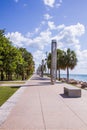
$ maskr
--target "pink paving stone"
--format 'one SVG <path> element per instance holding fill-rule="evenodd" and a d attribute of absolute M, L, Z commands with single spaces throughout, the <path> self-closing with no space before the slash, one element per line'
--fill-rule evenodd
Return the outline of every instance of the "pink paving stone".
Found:
<path fill-rule="evenodd" d="M 87 130 L 87 92 L 86 90 L 82 90 L 82 97 L 78 98 L 69 98 L 63 95 L 63 89 L 67 84 L 58 82 L 54 85 L 51 85 L 50 80 L 45 78 L 41 78 L 38 76 L 34 74 L 32 78 L 32 79 L 27 82 L 27 86 L 24 91 L 20 96 L 19 100 L 18 101 L 13 108 L 7 118 L 1 126 L 0 125 L 0 130 Z"/>

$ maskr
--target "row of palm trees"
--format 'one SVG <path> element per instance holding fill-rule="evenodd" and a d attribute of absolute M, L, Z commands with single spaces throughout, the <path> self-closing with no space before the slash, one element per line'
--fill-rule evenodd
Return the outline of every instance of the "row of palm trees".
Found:
<path fill-rule="evenodd" d="M 67 51 L 62 51 L 64 50 L 57 49 L 57 64 L 58 78 L 60 81 L 60 70 L 65 70 L 66 68 L 67 72 L 67 83 L 69 80 L 69 69 L 72 69 L 70 70 L 74 69 L 74 68 L 77 64 L 77 60 L 78 62 L 76 54 L 73 50 L 67 49 Z M 51 53 L 49 53 L 47 57 L 47 66 L 50 71 L 51 69 Z"/>

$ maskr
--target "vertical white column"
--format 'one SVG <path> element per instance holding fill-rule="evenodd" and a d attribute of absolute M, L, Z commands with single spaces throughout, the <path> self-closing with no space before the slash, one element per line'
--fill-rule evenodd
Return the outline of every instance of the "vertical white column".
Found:
<path fill-rule="evenodd" d="M 51 47 L 51 83 L 54 84 L 55 84 L 56 80 L 57 68 L 57 44 L 56 40 L 52 40 Z"/>

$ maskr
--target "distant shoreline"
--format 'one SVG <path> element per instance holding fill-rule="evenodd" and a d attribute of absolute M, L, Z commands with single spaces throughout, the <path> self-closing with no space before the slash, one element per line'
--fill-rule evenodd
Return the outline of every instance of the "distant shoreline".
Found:
<path fill-rule="evenodd" d="M 73 79 L 69 79 L 68 83 L 76 86 L 82 88 L 87 88 L 87 82 L 82 81 Z M 60 78 L 60 81 L 63 82 L 67 83 L 67 78 Z"/>
<path fill-rule="evenodd" d="M 72 79 L 84 82 L 87 82 L 87 74 L 70 74 L 69 77 L 69 79 Z M 60 77 L 63 78 L 67 78 L 67 74 L 61 74 Z"/>

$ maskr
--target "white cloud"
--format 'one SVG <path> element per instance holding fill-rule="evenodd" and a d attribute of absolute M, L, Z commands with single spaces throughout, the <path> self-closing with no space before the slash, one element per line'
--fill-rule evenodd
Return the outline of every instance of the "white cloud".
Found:
<path fill-rule="evenodd" d="M 8 33 L 6 36 L 10 38 L 10 39 L 16 46 L 28 48 L 29 47 L 34 48 L 35 51 L 33 53 L 34 58 L 36 63 L 36 65 L 40 65 L 39 64 L 41 61 L 43 57 L 44 59 L 45 55 L 44 52 L 46 47 L 49 53 L 50 50 L 51 42 L 52 39 L 56 39 L 57 40 L 57 44 L 58 48 L 62 49 L 69 48 L 74 49 L 77 55 L 78 60 L 78 64 L 76 68 L 75 67 L 76 73 L 79 68 L 79 70 L 78 74 L 79 73 L 83 71 L 85 73 L 85 71 L 84 71 L 87 65 L 87 50 L 81 50 L 81 44 L 79 40 L 79 36 L 80 38 L 85 32 L 85 28 L 83 24 L 78 23 L 75 25 L 66 26 L 63 24 L 59 25 L 55 25 L 55 23 L 51 21 L 48 21 L 48 26 L 46 30 L 39 32 L 37 36 L 31 37 L 30 36 L 34 34 L 29 32 L 28 32 L 27 36 L 22 35 L 21 33 L 17 32 Z M 36 28 L 34 32 L 36 31 L 36 32 L 40 31 L 39 28 Z M 45 24 L 43 20 L 43 25 Z M 81 71 L 80 69 L 81 67 Z M 83 70 L 82 69 L 83 67 Z"/>
<path fill-rule="evenodd" d="M 57 3 L 56 0 L 43 0 L 45 5 L 49 7 L 55 7 L 59 8 L 62 4 L 63 1 L 61 0 L 59 0 Z"/>
<path fill-rule="evenodd" d="M 65 26 L 64 28 L 59 34 L 59 40 L 61 40 L 64 44 L 65 46 L 65 44 L 68 45 L 74 45 L 74 46 L 78 44 L 79 44 L 79 40 L 78 37 L 79 37 L 85 33 L 85 29 L 84 25 L 83 25 L 79 23 L 75 24 L 77 25 Z"/>
<path fill-rule="evenodd" d="M 63 29 L 66 27 L 64 26 L 66 25 L 62 24 L 58 26 L 57 27 L 58 30 Z"/>
<path fill-rule="evenodd" d="M 39 48 L 37 49 L 43 50 L 45 46 L 47 46 L 48 45 L 51 38 L 51 32 L 47 30 L 45 31 L 40 33 L 40 35 L 33 39 L 33 44 L 37 44 L 35 45 Z"/>
<path fill-rule="evenodd" d="M 56 3 L 56 7 L 59 8 L 62 4 L 63 1 L 61 0 L 58 1 L 60 2 Z"/>
<path fill-rule="evenodd" d="M 48 14 L 45 14 L 44 17 L 45 20 L 53 19 L 51 18 L 53 17 Z"/>
<path fill-rule="evenodd" d="M 39 65 L 40 64 L 41 64 L 42 59 L 45 59 L 46 55 L 43 51 L 38 50 L 33 53 L 34 61 L 36 61 L 35 63 L 36 69 Z"/>
<path fill-rule="evenodd" d="M 76 50 L 76 52 L 78 60 L 77 66 L 76 66 L 75 70 L 73 70 L 74 73 L 81 74 L 87 74 L 87 50 L 81 50 L 83 51 L 79 50 Z"/>
<path fill-rule="evenodd" d="M 49 46 L 49 44 L 51 41 L 51 39 L 55 39 L 53 38 L 57 39 L 59 46 L 61 47 L 65 46 L 63 47 L 68 47 L 72 46 L 70 47 L 74 46 L 75 50 L 79 50 L 80 48 L 79 41 L 78 37 L 79 37 L 85 33 L 85 29 L 83 25 L 79 23 L 75 24 L 77 25 L 65 26 L 64 24 L 56 26 L 54 23 L 55 22 L 48 21 L 48 29 L 39 33 L 38 36 L 31 37 L 33 34 L 38 32 L 39 31 L 39 27 L 38 29 L 37 27 L 33 33 L 28 32 L 27 36 L 22 35 L 21 33 L 17 32 L 8 33 L 7 36 L 8 37 L 10 37 L 10 39 L 14 44 L 15 45 L 20 46 L 24 46 L 24 45 L 28 46 L 32 46 L 37 48 L 38 49 L 43 50 L 45 46 Z M 55 30 L 56 32 L 55 34 L 51 31 Z"/>
<path fill-rule="evenodd" d="M 47 30 L 46 31 L 40 32 L 39 36 L 38 36 L 34 38 L 27 37 L 31 35 L 31 33 L 28 33 L 27 36 L 23 36 L 21 33 L 17 32 L 8 33 L 6 36 L 7 37 L 9 37 L 11 41 L 12 41 L 15 46 L 23 47 L 24 46 L 31 46 L 37 49 L 42 50 L 43 50 L 45 46 L 47 46 L 51 38 L 51 32 Z"/>
<path fill-rule="evenodd" d="M 41 28 L 35 28 L 35 33 L 38 33 L 40 29 Z"/>
<path fill-rule="evenodd" d="M 56 27 L 54 23 L 55 22 L 48 21 L 48 27 L 52 30 L 56 29 Z"/>
<path fill-rule="evenodd" d="M 63 24 L 56 26 L 54 22 L 52 21 L 48 21 L 48 26 L 50 30 L 55 30 L 60 31 L 64 29 L 65 27 L 65 25 Z"/>
<path fill-rule="evenodd" d="M 23 37 L 22 34 L 18 32 L 11 32 L 13 33 L 8 33 L 6 36 L 10 38 L 10 39 L 14 44 L 15 45 L 20 47 L 23 46 L 23 42 L 25 41 L 24 35 Z"/>
<path fill-rule="evenodd" d="M 26 37 L 30 38 L 31 37 L 33 36 L 33 33 L 29 32 L 27 32 Z"/>
<path fill-rule="evenodd" d="M 87 57 L 87 50 L 83 50 L 82 52 L 81 48 L 81 44 L 79 40 L 79 36 L 80 38 L 85 32 L 85 26 L 79 23 L 75 24 L 77 25 L 65 26 L 62 30 L 62 32 L 61 30 L 58 36 L 59 39 L 58 40 L 62 42 L 63 48 L 65 48 L 63 47 L 67 48 L 65 47 L 73 49 L 76 53 L 77 55 L 78 62 L 76 67 L 72 72 L 72 73 L 76 73 L 80 74 L 81 73 L 85 73 L 83 74 L 87 73 L 86 69 L 84 68 L 87 68 L 87 59 L 86 61 Z"/>
<path fill-rule="evenodd" d="M 50 7 L 54 7 L 55 0 L 43 0 L 45 5 L 49 6 Z"/>
<path fill-rule="evenodd" d="M 73 36 L 82 36 L 80 35 L 84 34 L 85 30 L 84 25 L 83 25 L 79 23 L 75 24 L 77 25 L 72 25 L 65 28 L 65 30 Z"/>

